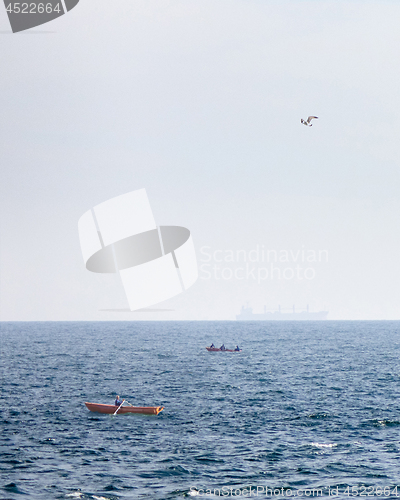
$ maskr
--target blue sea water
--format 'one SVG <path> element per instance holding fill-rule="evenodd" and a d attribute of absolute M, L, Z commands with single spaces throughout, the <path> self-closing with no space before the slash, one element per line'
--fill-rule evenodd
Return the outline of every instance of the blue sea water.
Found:
<path fill-rule="evenodd" d="M 1 470 L 0 499 L 11 499 L 157 499 L 254 497 L 258 487 L 258 498 L 314 497 L 319 496 L 345 498 L 364 496 L 400 498 L 400 322 L 328 322 L 67 322 L 1 323 Z M 138 406 L 164 405 L 164 411 L 157 416 L 133 415 L 110 416 L 88 412 L 83 402 L 113 403 L 116 393 Z M 209 353 L 204 348 L 212 342 L 233 348 L 237 343 L 244 349 L 241 353 Z"/>

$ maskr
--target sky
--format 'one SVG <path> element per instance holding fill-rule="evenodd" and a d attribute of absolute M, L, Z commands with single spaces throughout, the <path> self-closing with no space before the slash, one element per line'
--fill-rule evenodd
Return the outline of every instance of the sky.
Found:
<path fill-rule="evenodd" d="M 328 319 L 359 320 L 400 319 L 400 29 L 400 5 L 398 1 L 204 0 L 81 0 L 73 10 L 52 22 L 24 32 L 12 34 L 5 10 L 0 4 L 0 167 L 1 171 L 0 316 L 1 321 L 70 320 L 233 320 L 246 303 L 256 312 L 291 308 L 329 311 Z M 78 219 L 90 208 L 113 197 L 145 187 L 157 224 L 189 227 L 195 245 L 200 277 L 189 290 L 159 305 L 161 312 L 111 312 L 128 306 L 118 275 L 99 275 L 85 269 L 78 238 Z M 316 114 L 312 127 L 303 126 L 299 119 Z"/>

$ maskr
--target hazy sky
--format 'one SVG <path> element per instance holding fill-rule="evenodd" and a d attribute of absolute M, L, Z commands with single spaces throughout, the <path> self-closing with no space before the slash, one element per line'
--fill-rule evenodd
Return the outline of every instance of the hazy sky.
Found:
<path fill-rule="evenodd" d="M 1 316 L 1 320 L 233 319 L 246 301 L 259 313 L 263 308 L 292 307 L 329 310 L 330 319 L 400 319 L 400 28 L 400 5 L 399 1 L 141 0 L 82 0 L 69 14 L 29 31 L 12 35 L 4 7 L 0 7 Z M 114 313 L 101 310 L 128 306 L 117 276 L 93 274 L 85 269 L 79 245 L 77 221 L 86 210 L 110 198 L 145 187 L 158 225 L 183 225 L 191 230 L 201 270 L 198 282 L 185 293 L 159 305 L 172 311 L 161 313 Z M 282 273 L 299 265 L 308 271 L 309 278 L 278 279 L 278 272 L 259 282 L 250 275 L 245 279 L 228 278 L 233 273 L 240 277 L 244 262 L 213 262 L 240 250 L 253 259 L 261 248 L 290 256 L 289 261 L 273 263 Z M 321 262 L 300 262 L 300 258 L 325 249 Z M 310 129 L 299 122 L 311 113 L 319 117 Z M 228 279 L 206 274 L 216 264 Z M 271 262 L 249 262 L 254 268 L 271 270 Z"/>

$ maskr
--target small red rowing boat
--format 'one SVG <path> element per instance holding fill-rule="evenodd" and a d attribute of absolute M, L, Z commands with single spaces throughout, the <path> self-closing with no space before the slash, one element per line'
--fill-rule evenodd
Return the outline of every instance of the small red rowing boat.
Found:
<path fill-rule="evenodd" d="M 122 414 L 131 413 L 148 414 L 152 414 L 157 415 L 165 408 L 160 406 L 156 407 L 143 407 L 127 406 L 123 406 L 118 410 L 117 415 Z M 86 406 L 91 412 L 95 412 L 109 414 L 114 414 L 118 407 L 114 405 L 100 404 L 84 402 Z"/>
<path fill-rule="evenodd" d="M 226 349 L 222 350 L 218 348 L 216 348 L 206 347 L 207 351 L 212 352 L 239 352 L 243 349 L 238 350 L 234 349 L 235 350 Z"/>

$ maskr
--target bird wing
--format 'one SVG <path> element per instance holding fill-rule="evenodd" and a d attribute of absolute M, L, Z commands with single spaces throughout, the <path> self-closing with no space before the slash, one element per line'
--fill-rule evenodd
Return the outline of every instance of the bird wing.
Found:
<path fill-rule="evenodd" d="M 307 120 L 308 124 L 312 119 L 318 119 L 318 117 L 316 116 L 309 116 Z"/>

